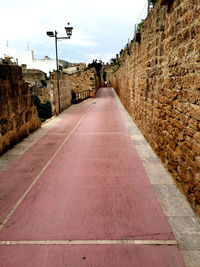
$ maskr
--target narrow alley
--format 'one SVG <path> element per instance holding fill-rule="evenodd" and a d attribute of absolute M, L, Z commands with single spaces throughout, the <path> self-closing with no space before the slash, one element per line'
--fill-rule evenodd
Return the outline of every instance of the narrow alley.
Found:
<path fill-rule="evenodd" d="M 200 229 L 198 220 L 184 197 L 176 188 L 171 177 L 164 168 L 124 109 L 113 88 L 101 88 L 98 92 L 96 98 L 91 98 L 77 105 L 73 105 L 69 108 L 1 157 L 0 164 L 0 267 L 20 267 L 69 266 L 76 267 L 81 266 L 125 267 L 129 266 L 140 267 L 169 267 L 195 266 L 200 258 L 199 251 L 200 238 L 196 234 Z"/>

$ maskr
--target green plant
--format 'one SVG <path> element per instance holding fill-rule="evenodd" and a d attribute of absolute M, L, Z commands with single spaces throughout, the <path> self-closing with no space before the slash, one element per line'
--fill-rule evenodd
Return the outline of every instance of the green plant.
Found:
<path fill-rule="evenodd" d="M 144 23 L 144 19 L 142 19 L 138 25 L 137 24 L 137 28 L 136 31 L 139 32 L 140 32 L 141 28 Z"/>
<path fill-rule="evenodd" d="M 158 0 L 149 0 L 149 3 L 154 7 L 157 1 Z"/>
<path fill-rule="evenodd" d="M 41 80 L 41 84 L 44 86 L 47 86 L 47 82 L 45 80 Z"/>
<path fill-rule="evenodd" d="M 89 64 L 88 63 L 88 68 L 95 68 L 96 72 L 100 72 L 101 68 L 102 68 L 102 64 L 99 62 L 98 64 L 97 60 L 93 60 L 93 62 Z"/>
<path fill-rule="evenodd" d="M 110 64 L 116 64 L 116 58 L 111 58 L 110 60 Z"/>
<path fill-rule="evenodd" d="M 93 62 L 89 64 L 88 63 L 88 68 L 95 68 L 97 77 L 101 78 L 99 77 L 101 76 L 100 73 L 102 66 L 101 62 L 98 63 L 97 60 L 93 60 Z"/>
<path fill-rule="evenodd" d="M 120 65 L 120 59 L 118 58 L 111 58 L 110 60 L 110 64 L 113 65 Z"/>
<path fill-rule="evenodd" d="M 33 95 L 34 101 L 34 105 L 36 106 L 38 113 L 39 119 L 40 117 L 41 122 L 45 122 L 44 121 L 52 116 L 51 103 L 48 101 L 44 103 L 41 103 L 40 99 L 35 95 Z"/>

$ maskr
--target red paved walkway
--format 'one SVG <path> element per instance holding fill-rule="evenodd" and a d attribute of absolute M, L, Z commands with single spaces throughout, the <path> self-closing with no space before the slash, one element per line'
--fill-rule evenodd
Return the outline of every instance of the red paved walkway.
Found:
<path fill-rule="evenodd" d="M 129 240 L 135 242 L 146 242 L 159 240 L 173 243 L 174 237 L 155 196 L 154 192 L 126 129 L 112 92 L 110 88 L 102 88 L 96 99 L 91 99 L 78 105 L 64 116 L 61 122 L 43 137 L 0 176 L 0 219 L 2 224 L 0 234 L 0 241 L 10 241 L 11 245 L 0 245 L 0 266 L 125 266 L 150 266 L 154 267 L 167 266 L 184 266 L 183 260 L 176 245 L 162 245 L 158 246 L 137 244 L 128 245 Z M 107 240 L 108 244 L 87 244 L 88 239 L 98 243 L 98 240 Z M 77 244 L 66 244 L 69 240 L 76 240 Z M 119 244 L 109 244 L 113 240 L 118 240 Z M 48 244 L 53 240 L 54 244 Z"/>

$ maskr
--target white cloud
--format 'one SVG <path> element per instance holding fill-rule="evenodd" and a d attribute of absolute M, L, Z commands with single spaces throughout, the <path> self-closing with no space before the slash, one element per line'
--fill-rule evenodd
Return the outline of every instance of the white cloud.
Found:
<path fill-rule="evenodd" d="M 73 33 L 72 38 L 70 40 L 70 45 L 80 46 L 87 47 L 93 47 L 97 45 L 97 42 L 94 41 L 92 37 L 92 36 L 89 35 L 85 33 L 75 29 Z"/>
<path fill-rule="evenodd" d="M 97 59 L 97 61 L 101 60 L 106 63 L 110 61 L 111 57 L 112 58 L 116 56 L 112 53 L 106 54 L 104 53 L 100 54 L 102 53 L 98 53 L 94 54 L 90 54 L 87 56 L 87 60 L 86 63 L 90 63 L 94 60 Z"/>
<path fill-rule="evenodd" d="M 65 57 L 65 52 L 66 48 L 71 51 L 70 55 L 73 61 L 78 59 L 86 60 L 90 57 L 97 55 L 106 60 L 111 54 L 111 57 L 121 50 L 133 33 L 135 23 L 140 21 L 141 18 L 145 17 L 145 8 L 144 14 L 140 19 L 140 14 L 147 2 L 146 0 L 123 0 L 123 2 L 117 2 L 113 0 L 101 0 L 100 4 L 95 4 L 93 0 L 76 0 L 72 1 L 62 0 L 42 0 L 17 0 L 2 0 L 1 7 L 0 25 L 2 25 L 0 39 L 0 55 L 7 53 L 6 41 L 9 41 L 9 50 L 11 54 L 14 51 L 22 51 L 26 49 L 28 44 L 35 53 L 41 57 L 50 54 L 54 55 L 55 49 L 53 38 L 46 37 L 46 31 L 51 30 L 57 30 L 60 37 L 66 34 L 64 28 L 69 20 L 74 29 L 72 39 L 59 43 L 59 54 Z"/>

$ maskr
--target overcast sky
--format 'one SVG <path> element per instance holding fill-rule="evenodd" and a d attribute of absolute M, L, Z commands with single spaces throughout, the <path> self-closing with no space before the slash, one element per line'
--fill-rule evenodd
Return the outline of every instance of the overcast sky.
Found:
<path fill-rule="evenodd" d="M 72 62 L 92 62 L 93 59 L 101 59 L 106 63 L 119 52 L 126 44 L 129 38 L 133 39 L 134 25 L 142 19 L 146 17 L 147 5 L 147 0 L 123 0 L 119 1 L 113 0 L 103 0 L 99 1 L 89 0 L 12 0 L 0 0 L 0 7 L 1 11 L 0 20 L 1 29 L 0 38 L 0 58 L 5 54 L 13 56 L 18 52 L 23 52 L 29 49 L 34 51 L 35 57 L 39 59 L 48 56 L 55 59 L 55 48 L 54 39 L 47 36 L 45 31 L 53 31 L 57 30 L 59 36 L 65 36 L 65 32 L 64 28 L 68 21 L 74 29 L 71 40 L 66 40 L 58 41 L 58 45 L 59 59 L 63 59 Z"/>

